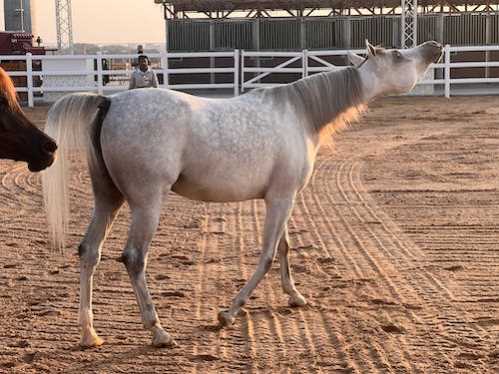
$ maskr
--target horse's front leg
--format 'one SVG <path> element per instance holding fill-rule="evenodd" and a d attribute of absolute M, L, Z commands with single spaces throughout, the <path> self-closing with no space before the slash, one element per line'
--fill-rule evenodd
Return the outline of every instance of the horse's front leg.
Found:
<path fill-rule="evenodd" d="M 306 300 L 296 288 L 292 275 L 289 263 L 289 238 L 288 231 L 286 226 L 283 233 L 278 246 L 279 257 L 281 278 L 283 290 L 289 297 L 289 306 L 303 306 L 307 304 Z"/>
<path fill-rule="evenodd" d="M 240 309 L 247 301 L 251 294 L 270 269 L 273 261 L 276 255 L 278 243 L 282 235 L 291 212 L 294 201 L 294 196 L 287 198 L 274 198 L 265 200 L 267 209 L 264 228 L 263 249 L 258 266 L 256 270 L 250 279 L 240 291 L 233 301 L 229 310 L 220 312 L 218 316 L 219 321 L 222 326 L 231 325 L 234 321 L 236 316 Z"/>
<path fill-rule="evenodd" d="M 153 346 L 160 347 L 172 346 L 176 344 L 172 338 L 162 327 L 156 312 L 152 299 L 148 290 L 146 279 L 146 273 L 147 255 L 149 246 L 158 224 L 161 207 L 161 196 L 157 199 L 151 199 L 146 206 L 131 206 L 132 214 L 132 221 L 128 240 L 124 251 L 122 255 L 122 260 L 126 267 L 139 307 L 144 327 L 152 333 L 152 342 Z"/>
<path fill-rule="evenodd" d="M 92 220 L 88 228 L 84 238 L 79 246 L 78 251 L 80 258 L 80 296 L 79 323 L 81 331 L 81 335 L 80 346 L 85 347 L 99 346 L 104 342 L 96 333 L 93 326 L 92 296 L 93 280 L 93 274 L 100 260 L 102 243 L 114 220 L 122 204 L 123 200 L 121 196 L 117 196 L 112 199 L 101 199 L 97 196 Z"/>

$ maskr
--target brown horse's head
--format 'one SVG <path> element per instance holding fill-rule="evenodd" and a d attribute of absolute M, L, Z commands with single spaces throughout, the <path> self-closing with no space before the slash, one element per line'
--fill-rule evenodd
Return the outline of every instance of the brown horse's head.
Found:
<path fill-rule="evenodd" d="M 52 164 L 57 146 L 53 139 L 52 139 L 39 129 L 25 116 L 18 103 L 15 89 L 12 81 L 2 68 L 0 68 L 0 158 L 8 159 L 27 162 L 29 170 L 34 172 L 41 171 Z"/>

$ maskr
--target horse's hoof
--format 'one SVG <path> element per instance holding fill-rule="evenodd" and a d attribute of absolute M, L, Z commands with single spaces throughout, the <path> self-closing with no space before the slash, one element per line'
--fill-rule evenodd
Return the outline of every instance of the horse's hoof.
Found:
<path fill-rule="evenodd" d="M 224 327 L 232 325 L 235 321 L 235 317 L 231 315 L 228 311 L 221 311 L 218 313 L 218 317 L 219 325 L 222 327 Z"/>
<path fill-rule="evenodd" d="M 101 346 L 104 342 L 95 332 L 91 332 L 89 333 L 85 333 L 81 338 L 80 342 L 80 346 L 83 348 L 88 348 Z"/>
<path fill-rule="evenodd" d="M 155 347 L 160 348 L 164 348 L 168 347 L 169 348 L 177 346 L 177 344 L 173 338 L 165 331 L 161 329 L 160 331 L 159 329 L 154 332 L 152 341 L 152 345 Z"/>
<path fill-rule="evenodd" d="M 296 295 L 290 296 L 288 303 L 290 307 L 301 307 L 306 305 L 307 303 L 306 299 L 300 294 L 298 294 Z"/>

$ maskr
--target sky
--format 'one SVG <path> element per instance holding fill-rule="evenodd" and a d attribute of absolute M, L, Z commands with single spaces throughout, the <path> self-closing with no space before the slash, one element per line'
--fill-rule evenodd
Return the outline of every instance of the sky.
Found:
<path fill-rule="evenodd" d="M 154 4 L 154 0 L 72 0 L 73 36 L 75 43 L 93 43 L 98 44 L 121 43 L 163 43 L 165 39 L 165 25 L 163 17 L 162 5 Z M 52 45 L 56 43 L 55 0 L 31 0 L 34 25 L 35 37 L 40 35 L 45 44 Z M 0 0 L 0 29 L 4 29 L 3 0 Z"/>

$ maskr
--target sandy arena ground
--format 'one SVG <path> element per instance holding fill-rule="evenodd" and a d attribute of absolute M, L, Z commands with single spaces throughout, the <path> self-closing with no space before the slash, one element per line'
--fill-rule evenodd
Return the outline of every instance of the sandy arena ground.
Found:
<path fill-rule="evenodd" d="M 153 243 L 148 268 L 149 283 L 161 320 L 180 345 L 173 349 L 155 349 L 150 346 L 150 335 L 142 329 L 138 309 L 124 266 L 118 261 L 127 233 L 128 209 L 123 209 L 105 246 L 94 286 L 95 326 L 107 343 L 98 349 L 79 350 L 77 320 L 78 296 L 78 258 L 75 250 L 88 222 L 92 204 L 89 180 L 83 163 L 78 164 L 72 178 L 73 212 L 69 247 L 63 255 L 48 250 L 39 175 L 30 174 L 22 164 L 0 160 L 0 372 L 27 373 L 59 372 L 70 373 L 338 373 L 497 373 L 499 367 L 499 97 L 462 97 L 449 100 L 441 98 L 405 98 L 387 99 L 373 103 L 361 123 L 336 136 L 335 149 L 323 149 L 311 184 L 299 197 L 290 222 L 293 270 L 300 289 L 310 304 L 302 309 L 289 308 L 280 286 L 278 263 L 258 288 L 233 327 L 218 332 L 214 328 L 218 309 L 226 306 L 254 269 L 258 257 L 264 207 L 259 201 L 234 204 L 204 204 L 172 196 L 164 207 L 160 227 Z M 28 111 L 42 127 L 47 108 Z"/>

